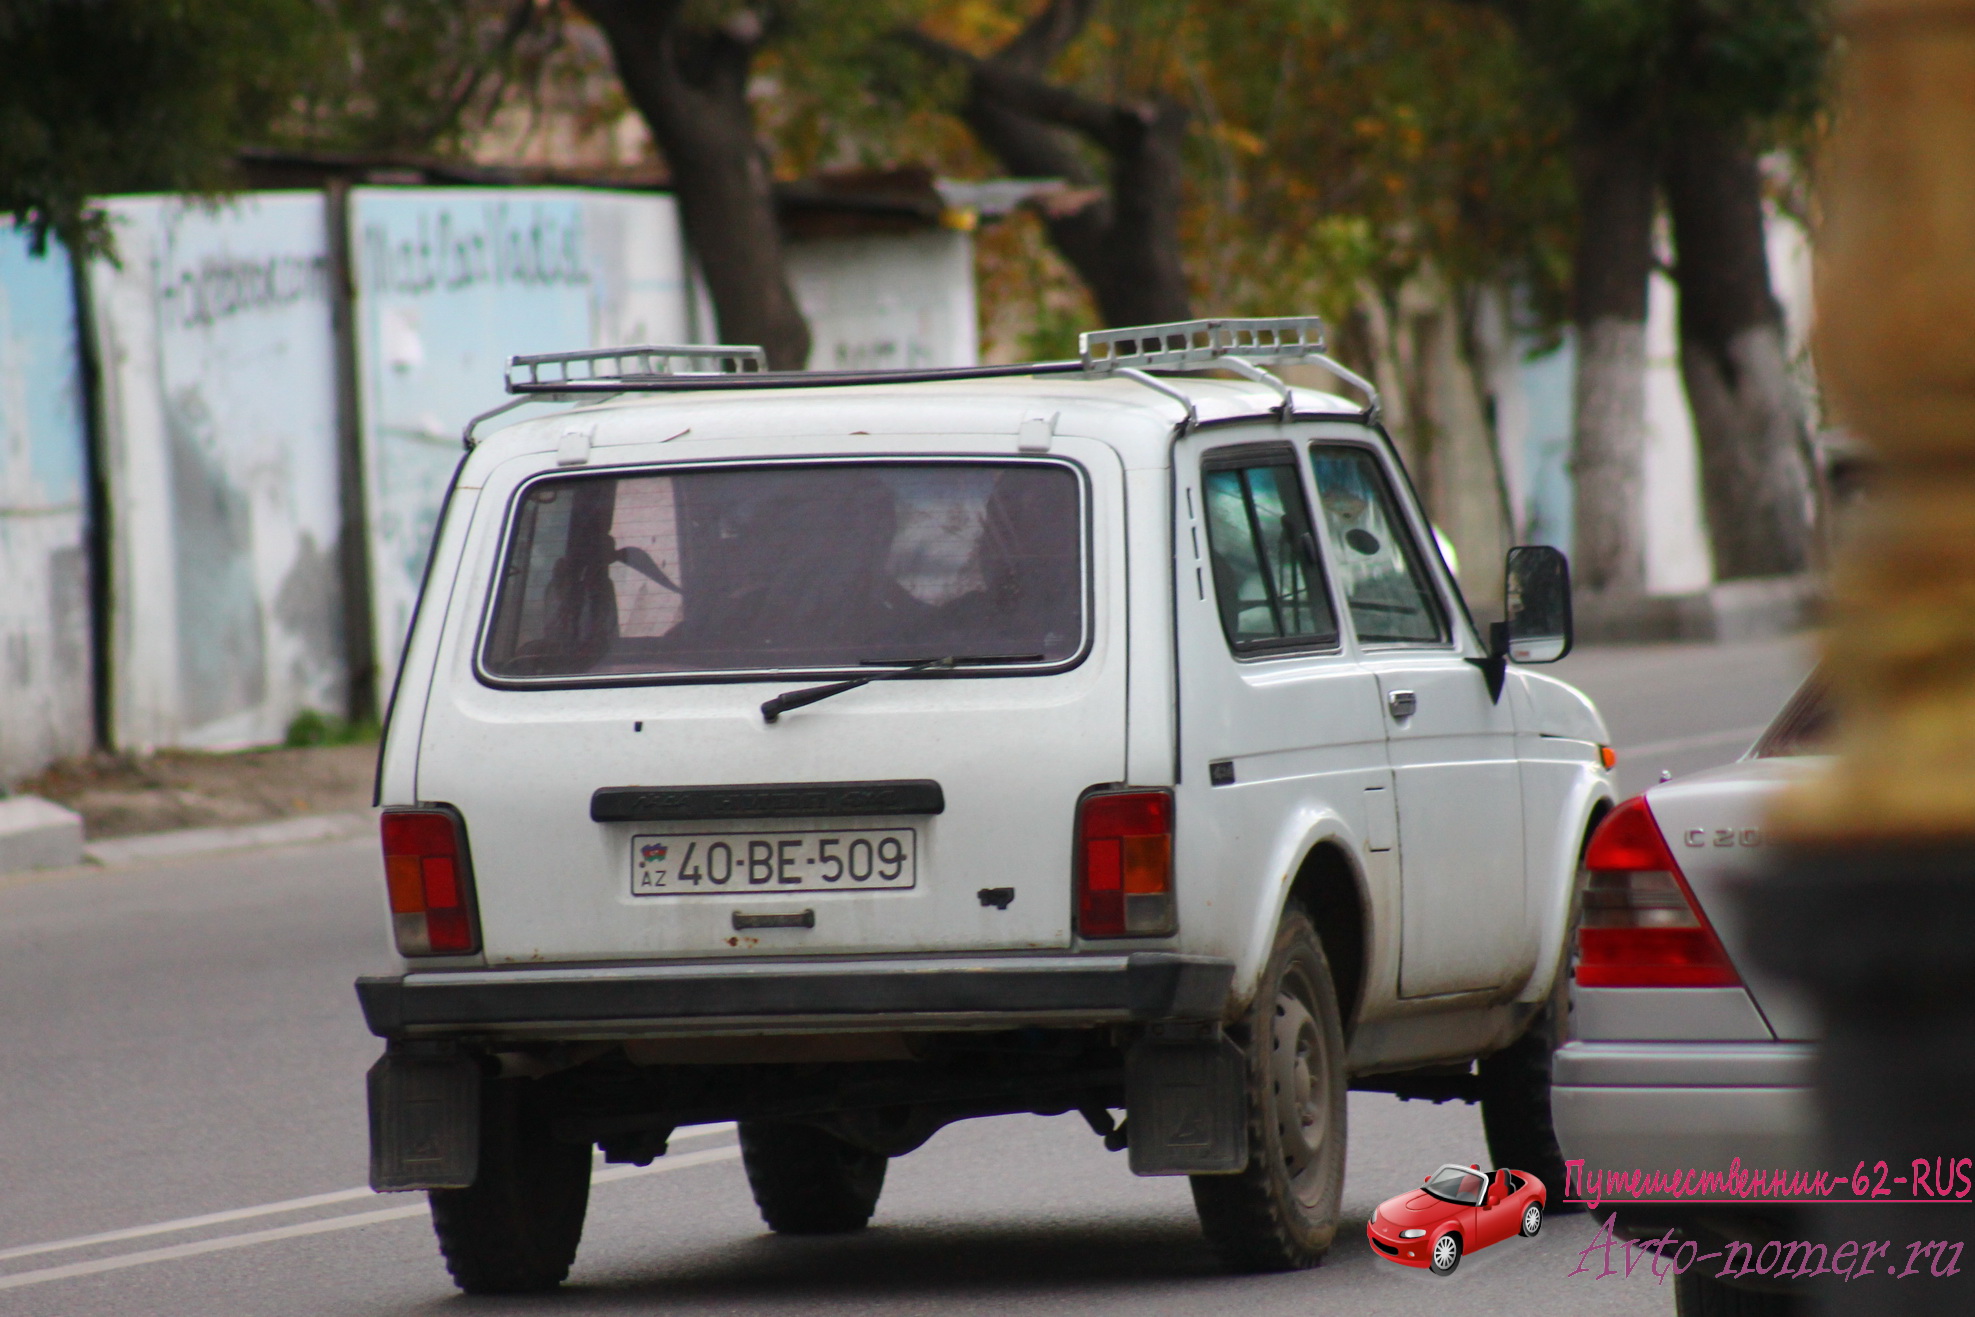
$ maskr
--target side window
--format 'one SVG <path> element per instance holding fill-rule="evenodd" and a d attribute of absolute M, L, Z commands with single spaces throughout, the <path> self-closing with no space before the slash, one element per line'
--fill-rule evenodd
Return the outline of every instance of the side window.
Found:
<path fill-rule="evenodd" d="M 1227 640 L 1236 654 L 1325 647 L 1337 643 L 1338 629 L 1317 561 L 1316 541 L 1292 458 L 1206 463 L 1203 482 L 1209 549 L 1219 610 Z"/>
<path fill-rule="evenodd" d="M 1361 644 L 1442 644 L 1448 640 L 1448 627 L 1415 545 L 1374 454 L 1360 447 L 1313 445 L 1310 453 L 1319 500 L 1338 559 L 1334 569 Z"/>

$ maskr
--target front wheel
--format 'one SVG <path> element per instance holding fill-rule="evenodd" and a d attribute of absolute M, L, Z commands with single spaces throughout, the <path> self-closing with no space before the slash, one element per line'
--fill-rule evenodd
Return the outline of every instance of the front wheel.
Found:
<path fill-rule="evenodd" d="M 1539 1234 L 1543 1220 L 1543 1208 L 1540 1204 L 1530 1203 L 1523 1213 L 1520 1233 L 1523 1237 L 1532 1238 Z"/>
<path fill-rule="evenodd" d="M 1340 1013 L 1324 950 L 1305 913 L 1293 906 L 1285 913 L 1255 1001 L 1244 1024 L 1250 1159 L 1239 1174 L 1191 1176 L 1191 1188 L 1204 1233 L 1225 1266 L 1244 1271 L 1283 1271 L 1316 1266 L 1331 1246 L 1338 1227 L 1345 1162 L 1347 1079 Z"/>
<path fill-rule="evenodd" d="M 585 1221 L 592 1160 L 590 1145 L 553 1139 L 546 1114 L 530 1099 L 532 1079 L 483 1079 L 478 1172 L 469 1188 L 430 1191 L 429 1197 L 433 1224 L 446 1264 L 457 1286 L 468 1294 L 514 1294 L 553 1290 L 565 1279 L 574 1259 Z"/>
<path fill-rule="evenodd" d="M 1458 1266 L 1462 1255 L 1462 1246 L 1459 1238 L 1451 1233 L 1442 1236 L 1433 1246 L 1430 1259 L 1430 1269 L 1434 1274 L 1444 1276 L 1452 1274 Z"/>

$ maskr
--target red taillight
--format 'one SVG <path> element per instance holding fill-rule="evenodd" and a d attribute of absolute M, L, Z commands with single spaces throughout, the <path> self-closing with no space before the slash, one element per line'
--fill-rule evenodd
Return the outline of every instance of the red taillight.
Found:
<path fill-rule="evenodd" d="M 1589 987 L 1740 987 L 1740 978 L 1682 875 L 1643 796 L 1622 803 L 1597 827 L 1586 854 L 1587 875 L 1578 940 L 1577 984 Z"/>
<path fill-rule="evenodd" d="M 398 951 L 405 956 L 468 954 L 478 949 L 468 874 L 468 857 L 461 822 L 452 811 L 436 809 L 388 809 L 381 815 L 381 831 L 389 901 Z"/>
<path fill-rule="evenodd" d="M 1082 937 L 1163 936 L 1176 931 L 1172 875 L 1173 800 L 1169 791 L 1102 792 L 1084 797 L 1079 807 L 1076 855 L 1077 881 L 1077 929 Z"/>

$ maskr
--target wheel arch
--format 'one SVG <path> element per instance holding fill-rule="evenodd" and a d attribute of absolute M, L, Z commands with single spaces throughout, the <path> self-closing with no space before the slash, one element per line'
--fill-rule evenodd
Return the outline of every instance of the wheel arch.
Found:
<path fill-rule="evenodd" d="M 1324 949 L 1338 1003 L 1346 1044 L 1350 1043 L 1363 999 L 1370 954 L 1368 907 L 1363 875 L 1347 850 L 1336 838 L 1323 838 L 1307 849 L 1288 887 L 1283 907 L 1295 902 L 1308 915 Z"/>
<path fill-rule="evenodd" d="M 1237 968 L 1229 1005 L 1231 1019 L 1251 1005 L 1289 903 L 1296 900 L 1308 910 L 1331 969 L 1347 1044 L 1373 972 L 1374 923 L 1381 911 L 1361 862 L 1362 838 L 1331 802 L 1315 802 L 1286 816 L 1269 852 L 1267 887 L 1258 886 L 1257 899 L 1242 911 L 1235 953 Z M 1355 966 L 1348 978 L 1339 979 L 1339 965 Z"/>
<path fill-rule="evenodd" d="M 1593 830 L 1616 805 L 1616 794 L 1601 775 L 1586 774 L 1565 805 L 1567 816 L 1576 820 L 1576 827 L 1558 830 L 1556 850 L 1548 859 L 1544 869 L 1553 874 L 1561 900 L 1551 899 L 1541 914 L 1541 938 L 1531 978 L 1517 997 L 1520 1002 L 1546 1002 L 1558 986 L 1558 977 L 1565 967 L 1579 899 L 1579 873 L 1584 852 Z"/>

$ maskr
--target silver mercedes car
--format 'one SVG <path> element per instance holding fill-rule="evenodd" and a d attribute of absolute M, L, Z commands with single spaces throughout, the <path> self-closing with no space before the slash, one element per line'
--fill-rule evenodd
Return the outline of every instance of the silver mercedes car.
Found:
<path fill-rule="evenodd" d="M 1807 1239 L 1801 1203 L 1838 1192 L 1816 1155 L 1811 1073 L 1819 1027 L 1810 1003 L 1788 984 L 1765 975 L 1744 952 L 1749 928 L 1729 890 L 1764 863 L 1768 806 L 1779 792 L 1818 769 L 1831 722 L 1825 686 L 1814 673 L 1739 762 L 1683 779 L 1665 781 L 1610 811 L 1587 847 L 1568 1039 L 1554 1056 L 1552 1110 L 1568 1172 L 1561 1197 L 1609 1216 L 1614 1233 L 1636 1240 L 1667 1239 L 1655 1254 L 1671 1258 L 1693 1240 L 1676 1281 L 1677 1310 L 1688 1317 L 1774 1317 L 1797 1312 L 1804 1300 L 1793 1243 Z"/>

